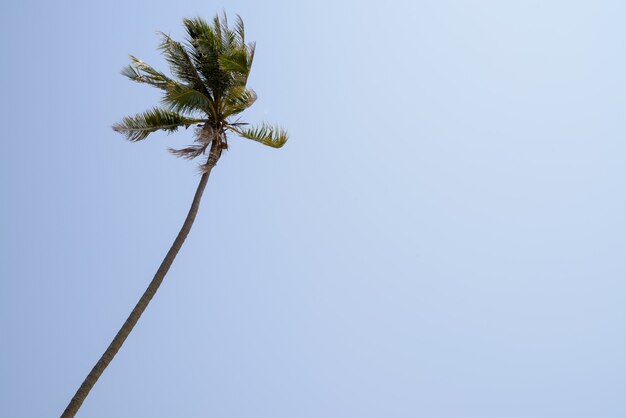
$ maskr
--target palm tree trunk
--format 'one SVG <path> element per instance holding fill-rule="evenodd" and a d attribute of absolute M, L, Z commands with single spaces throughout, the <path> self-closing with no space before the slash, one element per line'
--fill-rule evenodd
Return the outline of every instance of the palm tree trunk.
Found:
<path fill-rule="evenodd" d="M 217 161 L 216 157 L 209 166 L 208 164 L 198 186 L 193 201 L 183 225 L 175 240 L 149 285 L 117 334 L 101 357 L 81 385 L 60 418 L 67 418 L 74 417 L 78 410 L 97 381 L 119 350 L 129 335 L 158 289 L 189 233 L 198 211 L 202 195 L 206 186 L 211 170 Z"/>

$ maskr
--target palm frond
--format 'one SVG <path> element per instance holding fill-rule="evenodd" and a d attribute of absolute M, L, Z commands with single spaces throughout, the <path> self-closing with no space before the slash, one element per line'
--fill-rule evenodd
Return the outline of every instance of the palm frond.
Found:
<path fill-rule="evenodd" d="M 242 19 L 239 15 L 236 15 L 235 27 L 234 31 L 240 44 L 243 45 L 245 44 L 245 36 L 244 23 Z"/>
<path fill-rule="evenodd" d="M 166 91 L 163 97 L 162 102 L 168 106 L 172 111 L 192 114 L 199 111 L 207 114 L 211 113 L 212 105 L 211 101 L 207 96 L 200 92 L 185 85 L 180 84 L 176 84 L 169 87 Z"/>
<path fill-rule="evenodd" d="M 212 30 L 201 34 L 191 42 L 194 50 L 192 56 L 195 66 L 201 74 L 203 79 L 213 95 L 217 99 L 228 87 L 230 83 L 230 76 L 222 70 L 220 66 L 219 60 L 222 53 L 220 44 Z"/>
<path fill-rule="evenodd" d="M 183 116 L 175 112 L 155 107 L 155 108 L 133 116 L 125 116 L 122 121 L 117 123 L 112 126 L 113 130 L 122 134 L 129 140 L 133 142 L 139 141 L 145 139 L 150 134 L 158 130 L 162 130 L 169 133 L 174 132 L 181 127 L 187 128 L 194 124 L 204 122 L 204 119 L 194 119 Z"/>
<path fill-rule="evenodd" d="M 167 89 L 169 85 L 175 82 L 163 73 L 158 71 L 143 61 L 131 55 L 130 58 L 132 63 L 124 68 L 120 73 L 135 82 L 148 84 L 163 90 Z"/>
<path fill-rule="evenodd" d="M 196 145 L 192 145 L 185 148 L 179 149 L 168 148 L 168 151 L 175 156 L 179 158 L 182 158 L 190 160 L 196 158 L 204 153 L 208 146 L 207 144 L 200 144 Z"/>
<path fill-rule="evenodd" d="M 160 47 L 171 69 L 172 73 L 191 86 L 195 90 L 206 95 L 210 100 L 210 94 L 205 85 L 204 81 L 197 70 L 189 51 L 180 43 L 175 41 L 167 34 L 161 33 L 163 39 Z"/>
<path fill-rule="evenodd" d="M 210 24 L 200 18 L 185 19 L 184 23 L 188 34 L 189 53 L 198 71 L 214 96 L 217 100 L 228 89 L 236 85 L 245 85 L 249 73 L 253 55 L 253 50 L 244 43 L 243 23 L 239 17 L 232 31 L 228 26 L 228 22 L 225 15 L 221 18 L 216 15 Z"/>
<path fill-rule="evenodd" d="M 256 46 L 256 42 L 251 42 L 246 45 L 247 52 L 248 50 L 248 59 L 250 68 L 254 59 L 255 52 Z"/>
<path fill-rule="evenodd" d="M 256 91 L 242 87 L 238 87 L 233 89 L 232 89 L 226 94 L 222 111 L 224 117 L 229 117 L 240 113 L 252 106 L 252 105 L 257 99 Z"/>
<path fill-rule="evenodd" d="M 216 39 L 219 43 L 220 46 L 223 45 L 223 40 L 222 36 L 223 36 L 222 30 L 223 26 L 222 22 L 220 20 L 219 15 L 216 14 L 213 19 L 213 32 Z"/>
<path fill-rule="evenodd" d="M 249 55 L 246 48 L 238 48 L 236 49 L 231 49 L 219 57 L 220 68 L 226 72 L 230 72 L 239 73 L 247 79 L 250 71 L 252 62 L 249 59 Z"/>
<path fill-rule="evenodd" d="M 262 125 L 245 129 L 229 128 L 238 134 L 242 137 L 255 141 L 274 148 L 280 148 L 288 141 L 288 133 L 282 128 L 278 127 L 274 127 L 264 122 Z"/>

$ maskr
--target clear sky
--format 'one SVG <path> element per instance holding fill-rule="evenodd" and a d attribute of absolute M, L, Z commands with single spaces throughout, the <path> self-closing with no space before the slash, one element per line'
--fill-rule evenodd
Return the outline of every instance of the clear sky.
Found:
<path fill-rule="evenodd" d="M 433 0 L 372 2 L 206 1 L 27 1 L 4 2 L 0 11 L 3 59 L 0 65 L 3 121 L 0 172 L 0 416 L 9 418 L 58 416 L 141 295 L 181 225 L 199 179 L 196 164 L 170 157 L 165 148 L 191 143 L 191 132 L 156 134 L 143 143 L 130 144 L 109 128 L 115 121 L 158 103 L 159 93 L 119 75 L 129 52 L 162 69 L 167 69 L 157 51 L 159 29 L 180 38 L 182 17 L 240 13 L 258 47 L 250 83 L 260 97 L 246 120 L 278 122 L 290 130 L 291 140 L 281 151 L 234 139 L 211 177 L 196 224 L 161 289 L 133 333 L 84 403 L 80 417 L 367 418 L 623 418 L 626 414 L 626 141 L 626 3 L 620 0 Z"/>

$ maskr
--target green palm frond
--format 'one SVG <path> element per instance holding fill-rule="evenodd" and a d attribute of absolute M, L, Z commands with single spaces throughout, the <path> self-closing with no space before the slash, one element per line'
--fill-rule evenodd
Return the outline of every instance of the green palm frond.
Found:
<path fill-rule="evenodd" d="M 225 15 L 220 21 L 220 16 L 216 14 L 213 19 L 213 31 L 214 35 L 220 46 L 224 45 L 223 38 L 224 32 L 228 33 L 227 19 Z"/>
<path fill-rule="evenodd" d="M 252 63 L 254 59 L 255 52 L 256 46 L 256 42 L 251 42 L 247 44 L 246 44 L 245 48 L 247 49 L 249 65 L 251 68 Z"/>
<path fill-rule="evenodd" d="M 247 80 L 252 64 L 247 48 L 244 47 L 230 50 L 219 57 L 220 68 L 225 72 L 232 72 L 242 76 Z"/>
<path fill-rule="evenodd" d="M 210 99 L 210 94 L 205 85 L 204 81 L 195 66 L 191 55 L 185 46 L 180 43 L 173 40 L 168 34 L 161 33 L 163 39 L 160 47 L 170 67 L 173 74 L 188 84 L 194 89 L 206 95 Z"/>
<path fill-rule="evenodd" d="M 227 19 L 225 15 L 221 18 L 216 15 L 211 25 L 201 18 L 185 19 L 184 23 L 188 33 L 189 54 L 198 70 L 214 95 L 218 96 L 224 93 L 227 89 L 237 85 L 245 86 L 250 70 L 254 53 L 254 44 L 246 45 L 243 22 L 239 16 L 233 29 L 229 29 Z"/>
<path fill-rule="evenodd" d="M 222 70 L 219 63 L 219 59 L 223 51 L 223 45 L 221 39 L 221 25 L 215 26 L 209 24 L 201 18 L 197 17 L 192 19 L 184 19 L 183 22 L 186 28 L 188 36 L 187 42 L 191 46 L 190 50 L 190 54 L 195 66 L 203 78 L 206 84 L 214 96 L 218 96 L 228 88 L 230 76 Z"/>
<path fill-rule="evenodd" d="M 235 25 L 235 29 L 234 31 L 237 37 L 238 42 L 242 45 L 245 44 L 245 36 L 244 23 L 242 19 L 239 15 L 236 15 Z"/>
<path fill-rule="evenodd" d="M 148 84 L 163 90 L 167 89 L 169 85 L 176 82 L 141 60 L 131 55 L 130 58 L 132 63 L 126 67 L 120 73 L 135 82 Z"/>
<path fill-rule="evenodd" d="M 278 127 L 274 127 L 264 122 L 262 125 L 245 129 L 229 128 L 242 137 L 255 141 L 274 148 L 280 148 L 288 141 L 288 133 L 282 128 Z"/>
<path fill-rule="evenodd" d="M 113 130 L 122 134 L 129 140 L 133 142 L 139 141 L 145 139 L 149 134 L 161 129 L 169 133 L 174 132 L 180 127 L 187 128 L 194 124 L 204 122 L 204 119 L 196 119 L 188 118 L 172 111 L 162 109 L 155 107 L 155 108 L 133 116 L 125 116 L 122 121 L 113 125 Z"/>
<path fill-rule="evenodd" d="M 212 107 L 211 101 L 207 96 L 200 92 L 185 85 L 179 84 L 172 84 L 166 91 L 162 100 L 172 111 L 192 114 L 196 112 L 200 112 L 208 114 L 211 113 Z"/>
<path fill-rule="evenodd" d="M 230 90 L 226 96 L 224 101 L 224 105 L 222 111 L 224 117 L 232 116 L 240 113 L 252 106 L 257 99 L 256 91 L 242 87 L 238 87 Z"/>

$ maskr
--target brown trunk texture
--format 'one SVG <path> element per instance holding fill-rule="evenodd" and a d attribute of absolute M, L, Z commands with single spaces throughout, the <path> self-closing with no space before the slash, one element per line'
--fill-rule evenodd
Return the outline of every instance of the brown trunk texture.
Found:
<path fill-rule="evenodd" d="M 190 209 L 182 227 L 175 240 L 149 285 L 115 337 L 101 357 L 85 379 L 61 416 L 61 418 L 67 418 L 74 417 L 89 393 L 101 375 L 120 349 L 157 291 L 185 240 L 191 228 L 197 214 L 203 192 L 206 186 L 213 163 L 202 176 L 198 186 Z"/>

